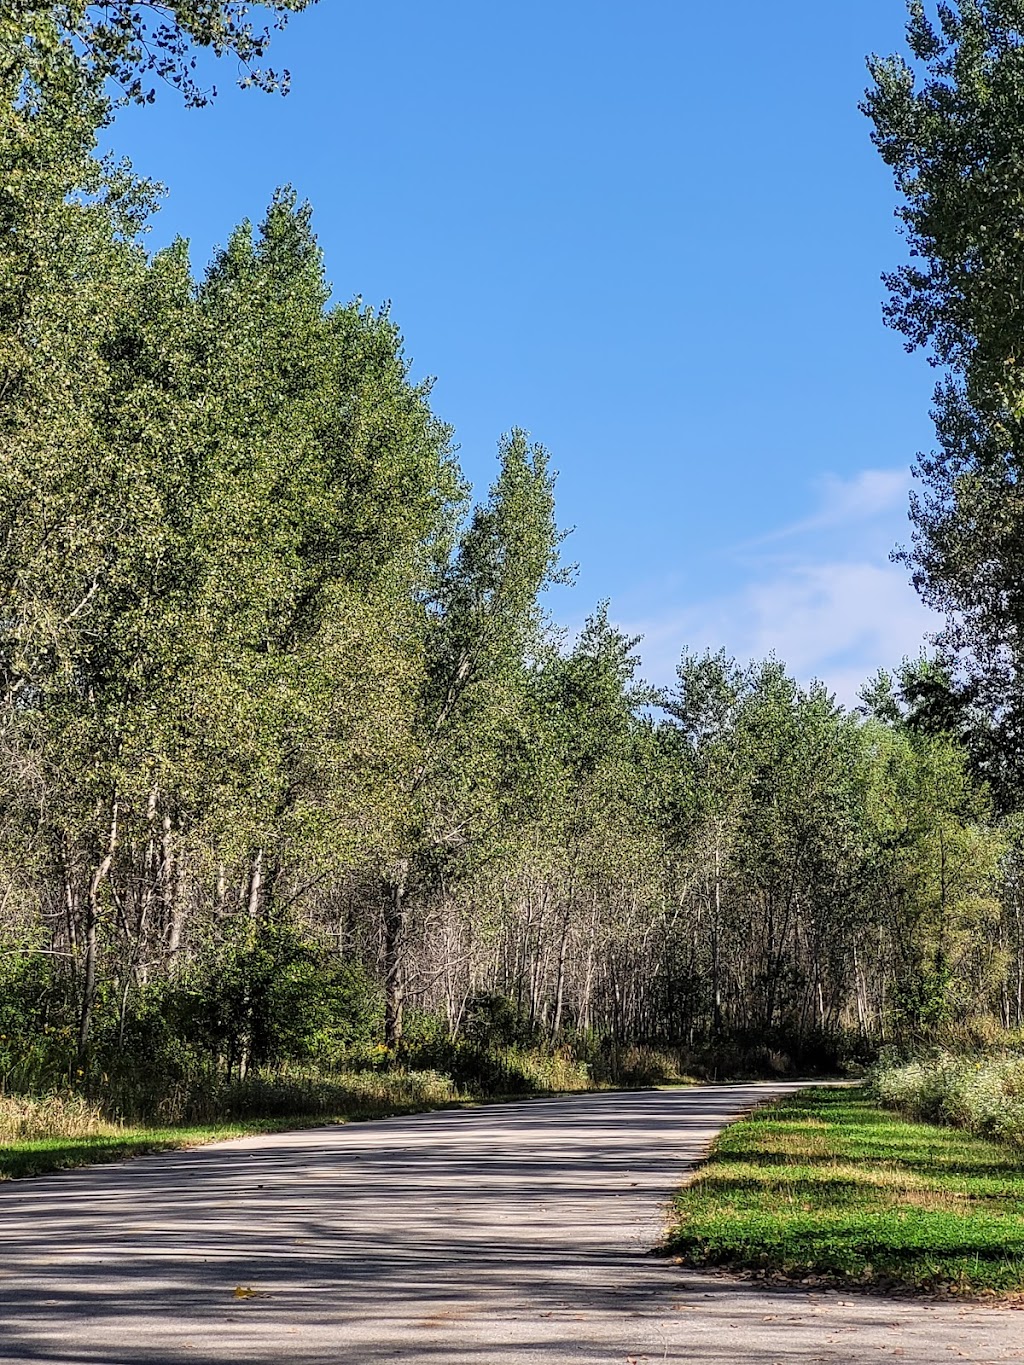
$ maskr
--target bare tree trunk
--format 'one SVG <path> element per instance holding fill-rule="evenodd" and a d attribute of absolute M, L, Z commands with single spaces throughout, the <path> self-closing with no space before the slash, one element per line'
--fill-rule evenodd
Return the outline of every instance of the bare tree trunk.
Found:
<path fill-rule="evenodd" d="M 251 869 L 247 902 L 247 913 L 250 920 L 254 923 L 258 920 L 259 916 L 261 893 L 263 881 L 263 871 L 264 851 L 262 847 L 256 850 Z"/>
<path fill-rule="evenodd" d="M 568 902 L 563 913 L 560 929 L 560 939 L 557 963 L 554 1013 L 551 1030 L 552 1039 L 557 1038 L 561 1025 L 563 1013 L 566 959 L 569 940 L 569 929 L 573 905 Z"/>
<path fill-rule="evenodd" d="M 159 931 L 166 941 L 172 917 L 173 881 L 174 857 L 172 843 L 172 824 L 170 815 L 165 812 L 161 825 L 159 884 L 160 890 L 161 920 Z"/>
<path fill-rule="evenodd" d="M 185 859 L 179 855 L 171 900 L 171 910 L 167 945 L 173 971 L 174 959 L 180 950 L 183 925 L 185 913 L 185 896 L 186 876 Z"/>
<path fill-rule="evenodd" d="M 721 908 L 721 852 L 719 835 L 716 833 L 714 856 L 715 865 L 712 922 L 711 928 L 713 1033 L 716 1038 L 720 1037 L 722 1030 L 722 1001 L 720 971 L 719 940 L 719 932 Z"/>
<path fill-rule="evenodd" d="M 256 850 L 252 860 L 246 904 L 247 914 L 250 924 L 251 943 L 254 943 L 260 914 L 263 883 L 264 851 L 262 846 Z M 247 1003 L 245 1031 L 239 1045 L 238 1066 L 238 1077 L 243 1081 L 251 1069 L 255 1028 L 253 1003 L 250 995 Z"/>
<path fill-rule="evenodd" d="M 866 1014 L 866 992 L 858 954 L 856 940 L 854 940 L 853 949 L 853 960 L 855 979 L 855 987 L 858 1023 L 858 1029 L 863 1038 L 867 1033 Z"/>
<path fill-rule="evenodd" d="M 581 1026 L 587 1033 L 594 1029 L 593 1010 L 593 995 L 597 921 L 597 897 L 596 892 L 591 895 L 591 910 L 588 936 L 588 944 L 580 1010 Z"/>
<path fill-rule="evenodd" d="M 405 950 L 409 861 L 403 860 L 397 865 L 395 875 L 386 889 L 384 912 L 385 1020 L 385 1045 L 390 1049 L 397 1048 L 402 1038 L 405 994 Z"/>
<path fill-rule="evenodd" d="M 78 1038 L 78 1058 L 80 1065 L 85 1061 L 91 1036 L 97 989 L 97 970 L 98 926 L 100 915 L 100 891 L 103 883 L 109 874 L 117 844 L 118 828 L 118 801 L 115 795 L 112 802 L 108 847 L 106 854 L 93 873 L 89 888 L 83 937 L 83 986 Z"/>
<path fill-rule="evenodd" d="M 613 1081 L 618 1081 L 620 1073 L 621 998 L 621 990 L 619 982 L 617 965 L 614 960 L 609 963 L 610 971 L 610 982 L 612 990 L 611 1067 Z"/>
<path fill-rule="evenodd" d="M 66 928 L 68 944 L 73 957 L 77 957 L 79 951 L 78 894 L 73 882 L 70 866 L 65 862 L 64 885 L 64 897 L 66 916 Z"/>

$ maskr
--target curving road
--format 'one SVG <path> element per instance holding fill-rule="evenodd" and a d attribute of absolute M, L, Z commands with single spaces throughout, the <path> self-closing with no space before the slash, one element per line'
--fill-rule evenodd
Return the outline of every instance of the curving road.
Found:
<path fill-rule="evenodd" d="M 245 1139 L 0 1186 L 0 1361 L 61 1365 L 170 1365 L 240 1361 L 256 1365 L 367 1365 L 388 1361 L 420 1365 L 541 1365 L 660 1362 L 848 1362 L 1024 1361 L 1024 1312 L 798 1291 L 767 1291 L 711 1274 L 697 1274 L 646 1254 L 661 1234 L 666 1199 L 717 1130 L 751 1104 L 792 1087 L 781 1084 L 682 1089 L 544 1100 Z"/>

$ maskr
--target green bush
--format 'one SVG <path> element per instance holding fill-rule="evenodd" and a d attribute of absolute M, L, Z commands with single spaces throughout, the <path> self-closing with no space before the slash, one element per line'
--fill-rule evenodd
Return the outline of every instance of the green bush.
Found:
<path fill-rule="evenodd" d="M 14 945 L 7 941 L 0 956 L 0 1091 L 47 1092 L 66 1084 L 73 1074 L 76 1036 L 75 1007 L 69 977 L 60 960 L 32 950 L 32 944 Z"/>
<path fill-rule="evenodd" d="M 1024 1147 L 1024 1053 L 1010 1052 L 994 1056 L 964 1057 L 941 1051 L 907 1061 L 884 1059 L 873 1072 L 874 1089 L 881 1103 L 920 1119 L 954 1125 L 978 1134 Z"/>

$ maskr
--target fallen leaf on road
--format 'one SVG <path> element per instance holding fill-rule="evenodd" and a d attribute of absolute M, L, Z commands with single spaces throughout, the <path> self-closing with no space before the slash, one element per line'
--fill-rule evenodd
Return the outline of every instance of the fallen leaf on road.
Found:
<path fill-rule="evenodd" d="M 257 1293 L 252 1287 L 239 1285 L 233 1289 L 233 1297 L 236 1299 L 247 1299 L 256 1297 Z"/>

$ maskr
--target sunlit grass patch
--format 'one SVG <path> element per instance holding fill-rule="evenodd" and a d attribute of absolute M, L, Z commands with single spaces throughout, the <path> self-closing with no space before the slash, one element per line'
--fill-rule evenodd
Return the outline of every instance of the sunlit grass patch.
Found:
<path fill-rule="evenodd" d="M 380 1069 L 322 1071 L 312 1066 L 286 1066 L 239 1081 L 193 1079 L 169 1085 L 153 1083 L 152 1094 L 112 1088 L 104 1103 L 71 1091 L 42 1097 L 0 1095 L 0 1180 L 109 1161 L 241 1135 L 404 1115 L 538 1094 L 595 1088 L 587 1069 L 561 1057 L 523 1052 L 517 1053 L 514 1088 L 487 1090 L 460 1086 L 450 1076 L 434 1070 L 390 1066 Z"/>
<path fill-rule="evenodd" d="M 720 1266 L 790 1278 L 969 1293 L 1024 1291 L 1024 1168 L 1008 1149 L 960 1131 L 905 1119 L 879 1109 L 866 1093 L 823 1089 L 804 1092 L 758 1111 L 724 1131 L 694 1181 L 678 1194 L 667 1247 L 687 1264 Z"/>
<path fill-rule="evenodd" d="M 449 1078 L 430 1073 L 397 1071 L 378 1073 L 334 1073 L 326 1077 L 258 1077 L 235 1088 L 235 1093 L 218 1096 L 221 1104 L 200 1121 L 170 1122 L 122 1122 L 105 1115 L 102 1105 L 73 1093 L 33 1097 L 0 1095 L 0 1179 L 21 1177 L 126 1158 L 149 1152 L 174 1149 L 223 1138 L 327 1123 L 356 1121 L 443 1108 L 467 1102 Z M 168 1116 L 176 1119 L 185 1107 L 184 1097 L 170 1096 L 167 1101 Z"/>

